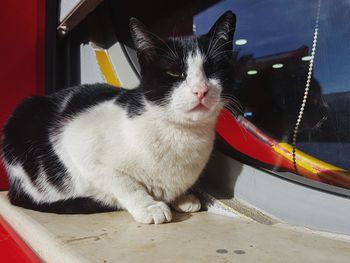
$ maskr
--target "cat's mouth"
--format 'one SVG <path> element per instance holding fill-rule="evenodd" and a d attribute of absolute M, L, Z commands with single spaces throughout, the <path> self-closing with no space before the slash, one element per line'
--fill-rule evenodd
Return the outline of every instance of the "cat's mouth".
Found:
<path fill-rule="evenodd" d="M 203 104 L 202 103 L 198 103 L 196 106 L 189 110 L 189 112 L 205 112 L 209 110 L 210 109 Z"/>

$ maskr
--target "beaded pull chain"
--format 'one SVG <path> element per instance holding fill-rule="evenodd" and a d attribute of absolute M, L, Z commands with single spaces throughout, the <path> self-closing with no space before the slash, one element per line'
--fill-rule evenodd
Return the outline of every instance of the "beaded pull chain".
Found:
<path fill-rule="evenodd" d="M 292 144 L 293 149 L 292 150 L 292 157 L 294 168 L 296 174 L 299 174 L 297 166 L 296 153 L 296 146 L 297 136 L 299 131 L 299 127 L 302 120 L 303 115 L 309 92 L 311 79 L 313 71 L 314 60 L 315 56 L 316 49 L 318 37 L 318 33 L 320 14 L 321 0 L 319 0 L 318 3 L 316 21 L 314 33 L 313 38 L 313 42 L 312 46 L 311 57 L 309 65 L 307 79 L 305 87 L 303 99 L 297 119 L 293 133 Z"/>

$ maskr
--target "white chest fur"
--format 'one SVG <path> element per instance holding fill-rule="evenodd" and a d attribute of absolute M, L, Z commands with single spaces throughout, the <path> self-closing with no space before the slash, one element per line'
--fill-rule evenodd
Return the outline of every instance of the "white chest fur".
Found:
<path fill-rule="evenodd" d="M 172 123 L 161 118 L 152 106 L 148 106 L 147 111 L 140 116 L 131 119 L 126 116 L 126 111 L 110 102 L 106 102 L 95 107 L 89 111 L 82 114 L 65 127 L 59 137 L 55 139 L 55 149 L 67 167 L 75 184 L 76 195 L 92 191 L 94 185 L 108 184 L 108 180 L 121 173 L 132 177 L 145 186 L 156 199 L 170 201 L 185 191 L 194 184 L 208 160 L 212 149 L 215 132 L 214 127 L 215 121 L 194 126 L 184 126 Z"/>
<path fill-rule="evenodd" d="M 137 179 L 141 181 L 153 192 L 155 196 L 164 200 L 170 200 L 181 194 L 194 184 L 208 160 L 210 154 L 212 150 L 214 133 L 213 128 L 203 127 L 199 130 L 198 127 L 187 128 L 168 125 L 155 125 L 144 135 L 148 138 L 138 144 L 143 148 L 140 162 L 145 170 L 145 175 L 140 175 Z"/>

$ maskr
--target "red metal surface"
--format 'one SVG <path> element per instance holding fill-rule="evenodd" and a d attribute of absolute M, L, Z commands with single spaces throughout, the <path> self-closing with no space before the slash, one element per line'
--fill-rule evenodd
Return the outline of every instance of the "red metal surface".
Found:
<path fill-rule="evenodd" d="M 229 111 L 223 110 L 219 118 L 217 125 L 217 133 L 233 148 L 247 156 L 260 162 L 266 164 L 275 170 L 280 170 L 294 172 L 294 166 L 291 160 L 291 149 L 284 148 L 281 144 L 264 134 L 250 122 L 241 116 L 235 119 Z M 297 158 L 298 171 L 299 175 L 317 181 L 345 188 L 350 189 L 350 176 L 349 172 L 337 167 L 325 163 L 312 157 L 308 158 L 306 154 L 297 151 L 296 160 Z M 299 163 L 307 163 L 307 166 L 304 166 Z"/>
<path fill-rule="evenodd" d="M 1 0 L 0 17 L 0 24 L 2 28 L 0 44 L 0 84 L 0 129 L 2 129 L 4 123 L 18 102 L 27 96 L 38 94 L 42 94 L 44 90 L 44 40 L 45 18 L 45 0 L 31 0 L 23 1 Z M 0 190 L 7 189 L 7 180 L 1 163 L 0 166 Z"/>
<path fill-rule="evenodd" d="M 37 255 L 33 252 L 6 222 L 0 216 L 0 263 L 37 263 L 41 262 Z"/>
<path fill-rule="evenodd" d="M 293 170 L 293 166 L 292 163 L 282 156 L 274 151 L 271 147 L 272 140 L 263 140 L 257 138 L 250 132 L 246 129 L 251 127 L 244 125 L 239 124 L 229 111 L 223 110 L 220 115 L 217 124 L 216 129 L 219 135 L 232 147 L 242 153 L 252 158 L 269 165 L 289 170 Z"/>

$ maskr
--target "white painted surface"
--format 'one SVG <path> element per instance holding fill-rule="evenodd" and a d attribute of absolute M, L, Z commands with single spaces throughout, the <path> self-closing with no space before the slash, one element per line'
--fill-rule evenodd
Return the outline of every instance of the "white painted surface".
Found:
<path fill-rule="evenodd" d="M 137 223 L 125 212 L 118 212 L 87 215 L 62 215 L 42 213 L 10 206 L 4 193 L 0 193 L 0 213 L 15 229 L 39 254 L 47 262 L 138 262 L 151 263 L 158 262 L 175 263 L 182 262 L 187 263 L 245 262 L 252 263 L 261 262 L 286 263 L 305 262 L 310 263 L 349 262 L 350 254 L 350 242 L 346 239 L 340 240 L 323 236 L 313 232 L 281 226 L 269 226 L 238 218 L 231 218 L 210 214 L 204 212 L 192 214 L 176 214 L 172 223 L 159 225 L 145 225 Z"/>
<path fill-rule="evenodd" d="M 85 1 L 83 0 L 61 0 L 60 7 L 60 12 L 59 19 L 61 23 L 66 17 L 79 3 Z"/>
<path fill-rule="evenodd" d="M 12 206 L 7 199 L 6 192 L 0 192 L 0 216 L 4 218 L 11 226 L 22 238 L 40 257 L 44 262 L 57 263 L 69 263 L 88 262 L 82 257 L 78 255 L 68 247 L 53 233 L 47 230 L 47 229 L 43 223 L 38 221 L 30 215 L 26 213 L 27 210 Z"/>
<path fill-rule="evenodd" d="M 86 84 L 101 83 L 105 82 L 103 77 L 96 59 L 95 51 L 94 50 L 90 43 L 88 44 L 81 44 L 80 49 L 80 58 L 81 80 L 81 84 Z"/>
<path fill-rule="evenodd" d="M 123 88 L 127 88 L 130 89 L 134 88 L 138 86 L 140 82 L 137 76 L 131 67 L 127 58 L 126 58 L 124 53 L 119 42 L 117 42 L 109 48 L 108 51 L 111 61 L 117 76 L 122 85 Z"/>
<path fill-rule="evenodd" d="M 226 187 L 226 192 L 232 195 L 239 200 L 248 204 L 268 215 L 290 224 L 306 227 L 315 230 L 331 232 L 341 234 L 350 235 L 350 199 L 342 196 L 330 193 L 293 182 L 247 165 L 245 165 L 215 150 L 212 160 L 207 167 L 207 176 L 215 178 L 219 185 Z M 293 175 L 296 177 L 307 180 L 299 176 Z"/>

